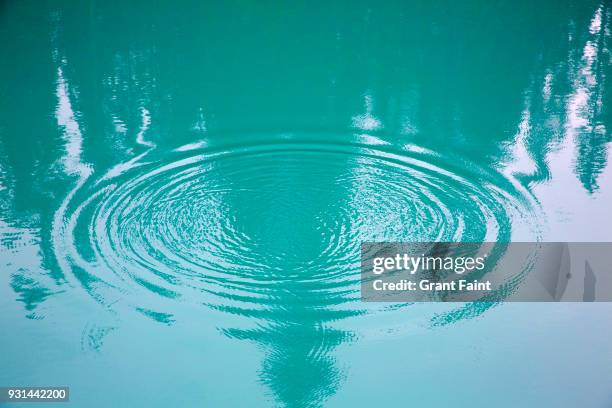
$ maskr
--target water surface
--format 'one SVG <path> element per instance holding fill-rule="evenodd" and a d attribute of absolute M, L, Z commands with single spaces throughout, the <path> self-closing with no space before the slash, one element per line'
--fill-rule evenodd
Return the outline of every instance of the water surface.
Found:
<path fill-rule="evenodd" d="M 0 385 L 69 385 L 73 406 L 230 406 L 365 406 L 369 404 L 436 406 L 509 406 L 602 407 L 611 404 L 612 354 L 608 304 L 367 304 L 359 301 L 359 246 L 364 241 L 610 241 L 612 174 L 608 161 L 610 142 L 610 37 L 612 9 L 606 2 L 468 2 L 431 5 L 427 2 L 347 2 L 330 5 L 173 2 L 159 5 L 136 1 L 129 4 L 4 2 L 0 7 L 0 30 L 3 39 L 0 90 L 0 272 Z"/>

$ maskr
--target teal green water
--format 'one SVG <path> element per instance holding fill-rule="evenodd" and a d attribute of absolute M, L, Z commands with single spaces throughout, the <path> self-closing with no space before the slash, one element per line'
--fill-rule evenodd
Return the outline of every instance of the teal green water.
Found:
<path fill-rule="evenodd" d="M 612 171 L 608 163 L 612 121 L 610 98 L 612 6 L 599 1 L 512 2 L 340 2 L 335 4 L 228 2 L 21 2 L 0 2 L 0 201 L 0 386 L 71 386 L 71 406 L 345 407 L 349 406 L 600 407 L 612 405 L 612 306 L 605 304 L 368 304 L 359 301 L 359 247 L 365 241 L 611 241 Z"/>

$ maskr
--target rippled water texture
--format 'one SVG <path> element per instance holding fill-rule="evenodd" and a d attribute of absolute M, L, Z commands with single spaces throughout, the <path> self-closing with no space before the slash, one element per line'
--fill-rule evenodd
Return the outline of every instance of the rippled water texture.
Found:
<path fill-rule="evenodd" d="M 416 146 L 407 145 L 400 152 L 357 144 L 319 143 L 300 143 L 298 136 L 280 142 L 246 145 L 220 150 L 184 147 L 160 158 L 143 157 L 127 166 L 113 169 L 100 179 L 85 183 L 65 202 L 59 223 L 53 231 L 56 256 L 68 279 L 73 277 L 98 300 L 115 302 L 118 295 L 107 295 L 108 290 L 130 293 L 126 301 L 135 303 L 131 292 L 139 288 L 153 295 L 150 308 L 159 303 L 158 296 L 190 301 L 227 309 L 235 302 L 243 304 L 245 314 L 253 313 L 252 308 L 266 308 L 304 301 L 319 306 L 355 302 L 353 313 L 359 312 L 357 299 L 361 242 L 384 241 L 508 241 L 511 235 L 511 221 L 535 223 L 533 203 L 500 174 L 486 172 L 472 163 L 446 159 Z"/>
<path fill-rule="evenodd" d="M 0 329 L 0 385 L 70 385 L 72 407 L 132 406 L 475 406 L 604 407 L 611 402 L 609 304 L 414 303 L 410 304 L 363 303 L 359 298 L 360 244 L 367 241 L 611 241 L 612 172 L 609 165 L 610 129 L 610 40 L 612 9 L 605 1 L 562 1 L 548 2 L 466 2 L 432 5 L 427 2 L 335 3 L 330 5 L 175 2 L 171 3 L 9 2 L 0 3 L 0 34 L 5 40 L 0 67 Z"/>

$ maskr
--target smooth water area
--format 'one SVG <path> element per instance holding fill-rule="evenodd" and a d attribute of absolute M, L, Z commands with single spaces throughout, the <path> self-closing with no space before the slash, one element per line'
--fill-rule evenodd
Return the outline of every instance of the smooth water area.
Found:
<path fill-rule="evenodd" d="M 235 2 L 212 4 L 188 1 L 120 4 L 85 2 L 1 3 L 0 128 L 0 385 L 70 386 L 72 407 L 134 406 L 329 406 L 603 407 L 612 404 L 612 306 L 605 304 L 428 303 L 410 304 L 362 303 L 359 298 L 360 244 L 365 241 L 611 241 L 612 171 L 608 162 L 611 137 L 610 97 L 612 5 L 599 1 L 511 2 L 344 2 L 327 5 Z"/>

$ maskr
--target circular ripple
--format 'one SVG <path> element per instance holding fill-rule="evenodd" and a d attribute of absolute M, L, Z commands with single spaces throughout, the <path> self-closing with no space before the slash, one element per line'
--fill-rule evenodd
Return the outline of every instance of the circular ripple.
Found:
<path fill-rule="evenodd" d="M 487 173 L 473 164 L 444 158 L 413 146 L 405 147 L 401 152 L 347 144 L 285 142 L 247 146 L 215 151 L 199 150 L 175 151 L 158 160 L 132 162 L 115 175 L 86 183 L 66 204 L 65 222 L 55 232 L 61 245 L 56 246 L 56 255 L 93 297 L 106 304 L 125 298 L 134 307 L 152 310 L 160 298 L 193 302 L 244 315 L 314 311 L 331 313 L 328 319 L 363 313 L 363 304 L 358 303 L 360 243 L 368 241 L 509 241 L 516 218 L 528 212 L 529 203 L 511 181 L 496 173 Z"/>

